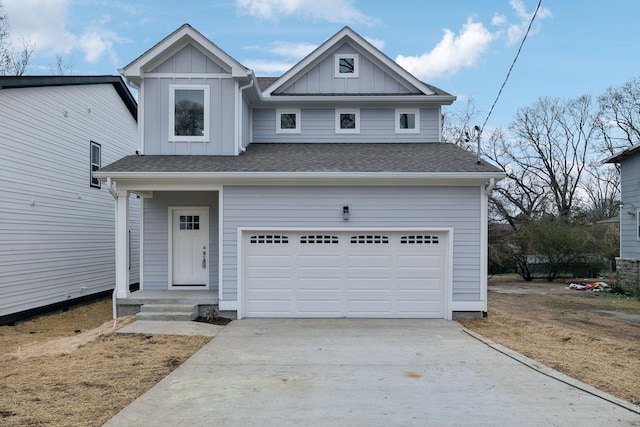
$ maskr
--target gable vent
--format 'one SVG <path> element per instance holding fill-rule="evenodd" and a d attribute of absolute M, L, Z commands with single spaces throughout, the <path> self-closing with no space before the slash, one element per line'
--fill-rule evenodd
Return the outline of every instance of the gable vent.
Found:
<path fill-rule="evenodd" d="M 351 244 L 389 244 L 389 237 L 381 235 L 358 235 L 356 236 L 352 236 L 350 240 Z"/>
<path fill-rule="evenodd" d="M 338 244 L 339 240 L 337 236 L 327 235 L 309 235 L 305 236 L 300 236 L 300 244 Z"/>
<path fill-rule="evenodd" d="M 288 236 L 282 235 L 255 235 L 250 237 L 250 244 L 286 244 L 290 242 Z"/>
<path fill-rule="evenodd" d="M 439 244 L 439 236 L 423 235 L 409 235 L 407 236 L 402 236 L 400 240 L 401 244 Z"/>

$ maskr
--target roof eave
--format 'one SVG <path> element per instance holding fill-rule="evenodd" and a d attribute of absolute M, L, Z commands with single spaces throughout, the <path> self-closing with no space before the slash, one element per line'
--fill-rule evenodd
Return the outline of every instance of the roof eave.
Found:
<path fill-rule="evenodd" d="M 442 105 L 451 105 L 458 97 L 451 95 L 360 95 L 356 94 L 350 95 L 295 95 L 291 96 L 285 95 L 269 96 L 262 92 L 262 102 L 271 102 L 275 103 L 279 102 L 306 103 L 314 103 L 353 102 L 371 102 L 380 103 L 387 102 L 402 103 L 407 102 L 432 103 Z"/>
<path fill-rule="evenodd" d="M 93 176 L 101 180 L 111 179 L 142 180 L 167 179 L 176 180 L 220 180 L 229 181 L 258 180 L 265 181 L 294 180 L 298 181 L 331 180 L 381 180 L 390 181 L 413 180 L 450 180 L 483 181 L 489 179 L 501 180 L 505 177 L 505 172 L 134 172 L 130 171 L 122 172 L 96 171 Z"/>

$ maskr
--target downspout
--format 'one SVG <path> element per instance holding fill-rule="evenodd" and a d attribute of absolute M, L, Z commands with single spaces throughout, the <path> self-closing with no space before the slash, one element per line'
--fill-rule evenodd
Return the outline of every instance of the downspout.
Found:
<path fill-rule="evenodd" d="M 112 294 L 112 314 L 114 322 L 117 318 L 117 300 L 116 296 L 117 288 L 114 284 L 114 290 Z M 117 193 L 113 186 L 112 180 L 109 176 L 107 179 L 107 188 L 109 192 L 116 201 L 117 199 Z M 116 203 L 115 212 L 116 217 L 117 215 L 117 205 Z M 114 234 L 115 236 L 115 231 Z"/>
<path fill-rule="evenodd" d="M 250 82 L 243 86 L 239 87 L 238 94 L 238 108 L 237 112 L 238 122 L 237 136 L 238 140 L 237 147 L 238 145 L 238 152 L 241 153 L 246 150 L 242 145 L 242 130 L 243 126 L 242 117 L 242 95 L 243 91 L 253 86 L 254 85 L 255 79 L 253 72 L 251 72 L 250 77 Z"/>
<path fill-rule="evenodd" d="M 495 186 L 495 180 L 494 178 L 490 178 L 489 183 L 488 181 L 485 185 L 485 193 L 488 197 L 490 195 Z"/>

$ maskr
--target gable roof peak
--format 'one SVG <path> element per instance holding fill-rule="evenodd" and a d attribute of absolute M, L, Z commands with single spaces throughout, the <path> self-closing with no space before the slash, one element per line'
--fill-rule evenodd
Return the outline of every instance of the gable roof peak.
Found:
<path fill-rule="evenodd" d="M 345 26 L 337 32 L 271 84 L 262 92 L 263 97 L 269 98 L 273 92 L 285 87 L 299 76 L 316 64 L 328 56 L 330 52 L 337 48 L 347 39 L 353 44 L 356 50 L 362 51 L 384 68 L 390 71 L 416 88 L 425 95 L 438 95 L 450 98 L 449 103 L 456 98 L 423 82 L 402 67 L 358 33 L 348 26 Z"/>
<path fill-rule="evenodd" d="M 181 48 L 188 44 L 194 45 L 208 55 L 219 60 L 230 68 L 233 77 L 246 77 L 252 72 L 234 59 L 188 23 L 185 23 L 152 47 L 136 59 L 119 71 L 130 81 L 137 84 L 141 81 L 145 70 L 152 66 L 161 62 L 177 52 Z"/>

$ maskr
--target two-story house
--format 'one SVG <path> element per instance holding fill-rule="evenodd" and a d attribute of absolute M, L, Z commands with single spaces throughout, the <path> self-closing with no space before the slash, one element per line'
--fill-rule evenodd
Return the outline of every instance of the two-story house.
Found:
<path fill-rule="evenodd" d="M 451 318 L 454 312 L 487 312 L 487 197 L 495 181 L 505 176 L 502 171 L 453 144 L 441 143 L 441 106 L 453 103 L 455 97 L 414 77 L 348 27 L 342 29 L 279 78 L 259 78 L 189 25 L 184 25 L 120 71 L 139 92 L 139 155 L 129 156 L 103 168 L 95 175 L 117 190 L 117 294 L 120 304 L 133 297 L 128 290 L 126 230 L 129 194 L 142 196 L 141 291 L 191 291 L 215 296 L 222 311 L 235 311 L 239 317 L 316 317 Z"/>
<path fill-rule="evenodd" d="M 618 284 L 626 291 L 640 297 L 640 188 L 638 184 L 640 177 L 640 145 L 635 145 L 605 160 L 604 163 L 619 164 L 621 177 L 621 203 L 619 220 L 620 226 L 620 255 L 616 260 L 616 273 Z"/>
<path fill-rule="evenodd" d="M 114 198 L 93 174 L 98 168 L 137 151 L 137 107 L 135 99 L 120 76 L 5 76 L 0 78 L 0 324 L 11 323 L 24 318 L 113 292 L 115 272 Z M 131 257 L 120 261 L 129 274 L 126 285 L 138 283 L 139 200 L 131 193 L 131 209 L 123 234 L 130 249 Z"/>

